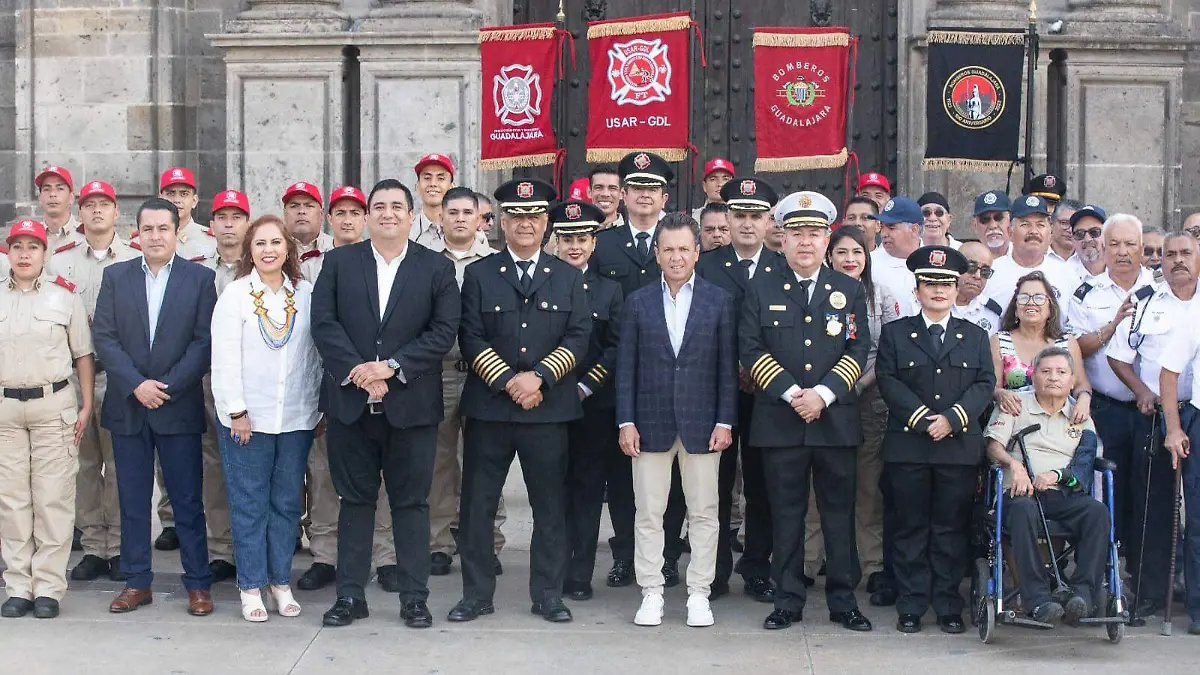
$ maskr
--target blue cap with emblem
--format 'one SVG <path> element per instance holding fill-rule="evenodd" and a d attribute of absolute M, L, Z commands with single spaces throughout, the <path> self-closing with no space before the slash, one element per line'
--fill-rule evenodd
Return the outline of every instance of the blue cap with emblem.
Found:
<path fill-rule="evenodd" d="M 1099 206 L 1091 205 L 1085 205 L 1073 213 L 1070 219 L 1070 226 L 1073 230 L 1079 222 L 1085 218 L 1094 218 L 1102 224 L 1107 220 L 1107 216 L 1105 210 Z"/>
<path fill-rule="evenodd" d="M 1011 204 L 1009 196 L 1004 192 L 997 190 L 990 190 L 981 194 L 976 198 L 974 206 L 973 215 L 978 216 L 984 213 L 991 212 L 1009 212 Z"/>
<path fill-rule="evenodd" d="M 1050 207 L 1044 198 L 1034 195 L 1022 195 L 1013 204 L 1011 208 L 1011 215 L 1015 218 L 1023 218 L 1031 215 L 1038 214 L 1048 216 L 1050 215 Z"/>
<path fill-rule="evenodd" d="M 913 224 L 920 224 L 923 220 L 920 207 L 917 202 L 908 197 L 898 196 L 888 200 L 881 212 L 877 214 L 869 214 L 868 218 L 874 219 L 886 224 L 906 223 Z"/>

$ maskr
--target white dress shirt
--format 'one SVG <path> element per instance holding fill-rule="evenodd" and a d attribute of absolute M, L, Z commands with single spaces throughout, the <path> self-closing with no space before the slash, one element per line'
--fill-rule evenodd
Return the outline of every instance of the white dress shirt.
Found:
<path fill-rule="evenodd" d="M 371 249 L 375 259 L 377 272 L 380 319 L 382 320 L 389 302 L 390 296 L 397 272 L 408 251 L 408 244 L 389 264 L 372 243 Z"/>
<path fill-rule="evenodd" d="M 214 310 L 211 327 L 214 348 L 212 355 L 212 387 L 217 415 L 223 426 L 231 426 L 230 413 L 247 411 L 253 432 L 278 434 L 315 428 L 321 416 L 317 409 L 321 374 L 321 362 L 311 335 L 310 313 L 312 284 L 304 279 L 295 287 L 287 279 L 277 293 L 264 285 L 256 270 L 232 282 L 219 297 Z M 271 349 L 262 336 L 251 292 L 263 292 L 262 300 L 269 318 L 280 325 L 286 320 L 285 305 L 286 293 L 294 290 L 295 321 L 291 337 L 280 350 Z"/>
<path fill-rule="evenodd" d="M 885 286 L 891 291 L 892 295 L 900 304 L 900 311 L 901 317 L 914 316 L 920 311 L 920 306 L 916 299 L 916 282 L 915 275 L 907 267 L 906 259 L 892 256 L 880 245 L 870 255 L 871 259 L 872 279 L 875 284 Z"/>
<path fill-rule="evenodd" d="M 945 336 L 948 329 L 948 324 L 951 314 L 949 313 L 940 320 L 936 321 L 932 321 L 929 317 L 922 312 L 922 320 L 923 318 L 927 330 L 935 324 L 941 326 L 942 332 L 938 340 L 944 344 Z"/>
<path fill-rule="evenodd" d="M 647 240 L 647 244 L 650 249 L 651 255 L 653 255 L 653 240 L 657 225 L 657 224 L 644 231 L 649 237 Z M 628 228 L 635 247 L 638 245 L 639 241 L 636 236 L 642 232 L 631 223 L 625 224 Z"/>
<path fill-rule="evenodd" d="M 1129 294 L 1148 285 L 1153 285 L 1153 273 L 1140 267 L 1138 279 L 1128 291 L 1116 284 L 1106 272 L 1087 282 L 1093 287 L 1081 299 L 1073 294 L 1069 298 L 1066 312 L 1072 333 L 1078 335 L 1094 332 L 1112 320 L 1121 305 Z M 1083 359 L 1088 380 L 1095 392 L 1113 399 L 1128 402 L 1135 401 L 1135 395 L 1115 374 L 1108 362 L 1106 350 L 1102 348 Z"/>
<path fill-rule="evenodd" d="M 143 255 L 142 266 L 145 277 L 145 284 L 148 306 L 148 318 L 150 342 L 152 347 L 156 335 L 157 325 L 165 293 L 173 267 L 174 257 L 161 268 L 157 274 L 151 271 Z"/>
<path fill-rule="evenodd" d="M 735 250 L 735 254 L 739 268 L 742 260 L 750 260 L 751 264 L 748 269 L 748 274 L 749 278 L 753 278 L 757 270 L 764 246 L 760 246 L 760 247 L 751 258 L 744 258 Z"/>
<path fill-rule="evenodd" d="M 793 272 L 798 283 L 809 282 L 807 289 L 807 301 L 811 302 L 812 297 L 817 284 L 817 280 L 821 270 L 819 269 L 808 277 L 802 277 L 799 273 Z M 812 388 L 822 399 L 827 407 L 836 400 L 836 396 L 829 388 L 822 384 L 818 384 Z M 797 385 L 791 385 L 781 396 L 782 400 L 790 405 L 796 395 L 799 395 L 802 391 L 801 387 Z"/>
<path fill-rule="evenodd" d="M 1167 351 L 1172 350 L 1181 354 L 1190 354 L 1190 339 L 1198 331 L 1190 314 L 1195 304 L 1196 296 L 1188 300 L 1178 299 L 1168 283 L 1161 283 L 1153 295 L 1139 303 L 1133 317 L 1124 319 L 1119 325 L 1103 352 L 1108 358 L 1132 365 L 1139 378 L 1156 396 L 1161 395 L 1160 384 L 1161 364 Z M 1194 373 L 1189 359 L 1184 366 L 1178 381 L 1178 401 L 1186 401 L 1192 398 Z M 1130 333 L 1135 324 L 1136 329 L 1132 341 Z"/>
<path fill-rule="evenodd" d="M 1034 271 L 1041 271 L 1050 283 L 1059 304 L 1060 310 L 1065 310 L 1068 300 L 1080 285 L 1080 279 L 1068 264 L 1046 256 L 1035 267 L 1023 267 L 1011 255 L 995 258 L 993 265 L 993 276 L 988 281 L 982 294 L 995 300 L 1005 310 L 1016 293 L 1016 284 L 1018 279 Z M 1071 332 L 1066 311 L 1060 311 L 1064 330 Z"/>
<path fill-rule="evenodd" d="M 518 263 L 527 261 L 532 263 L 526 272 L 522 272 L 522 266 L 517 264 L 517 272 L 518 280 L 524 282 L 525 276 L 528 275 L 529 279 L 532 280 L 536 271 L 540 257 L 540 248 L 536 250 L 532 256 L 528 258 L 523 258 L 519 256 L 510 248 L 508 248 L 508 253 L 514 261 Z"/>

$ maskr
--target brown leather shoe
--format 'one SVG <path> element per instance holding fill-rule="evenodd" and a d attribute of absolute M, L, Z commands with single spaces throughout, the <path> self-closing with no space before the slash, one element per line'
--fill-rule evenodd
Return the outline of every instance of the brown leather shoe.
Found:
<path fill-rule="evenodd" d="M 209 590 L 188 591 L 189 602 L 188 613 L 194 616 L 206 616 L 212 614 L 214 607 Z"/>
<path fill-rule="evenodd" d="M 145 589 L 125 588 L 121 592 L 111 603 L 109 609 L 110 613 L 125 613 L 134 611 L 142 606 L 152 604 L 153 600 L 153 595 L 151 589 Z"/>

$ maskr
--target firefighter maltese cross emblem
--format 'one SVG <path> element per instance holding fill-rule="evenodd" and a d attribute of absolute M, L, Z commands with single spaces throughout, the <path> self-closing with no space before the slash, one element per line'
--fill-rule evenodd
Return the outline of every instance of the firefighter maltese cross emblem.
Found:
<path fill-rule="evenodd" d="M 537 115 L 541 115 L 542 101 L 542 90 L 540 86 L 540 75 L 535 72 L 531 65 L 511 64 L 500 69 L 499 74 L 493 77 L 493 100 L 495 113 L 503 125 L 512 126 L 522 126 L 535 123 Z"/>
<path fill-rule="evenodd" d="M 650 40 L 637 39 L 623 43 L 614 43 L 608 53 L 609 59 L 607 77 L 611 87 L 611 98 L 618 105 L 645 105 L 655 102 L 664 102 L 671 93 L 670 83 L 672 70 L 668 55 L 668 46 L 659 39 Z"/>

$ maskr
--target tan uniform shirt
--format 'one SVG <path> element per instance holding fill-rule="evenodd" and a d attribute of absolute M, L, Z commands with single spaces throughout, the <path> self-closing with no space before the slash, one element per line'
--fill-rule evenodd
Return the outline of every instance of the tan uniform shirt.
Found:
<path fill-rule="evenodd" d="M 177 239 L 176 255 L 192 262 L 203 262 L 205 258 L 215 255 L 217 240 L 211 228 L 206 228 L 193 220 L 180 228 Z M 130 236 L 130 242 L 136 242 L 138 233 L 135 227 Z"/>
<path fill-rule="evenodd" d="M 1052 414 L 1044 410 L 1037 400 L 1034 391 L 1017 392 L 1021 399 L 1021 413 L 1017 416 L 1005 414 L 996 409 L 985 432 L 985 438 L 994 439 L 1006 446 L 1016 432 L 1034 424 L 1040 424 L 1041 428 L 1025 437 L 1025 445 L 1033 472 L 1031 479 L 1044 472 L 1063 469 L 1071 464 L 1077 447 L 1084 431 L 1096 432 L 1091 417 L 1078 426 L 1070 422 L 1073 406 L 1069 399 L 1060 411 Z M 1018 445 L 1009 453 L 1014 459 L 1021 460 L 1020 446 Z M 1011 487 L 1011 475 L 1005 474 L 1005 487 Z"/>
<path fill-rule="evenodd" d="M 141 254 L 118 236 L 114 236 L 112 243 L 102 257 L 97 258 L 96 253 L 86 241 L 56 256 L 47 266 L 51 278 L 61 275 L 76 285 L 75 294 L 82 297 L 89 319 L 94 316 L 98 295 L 102 281 L 104 269 L 113 264 L 141 256 Z"/>
<path fill-rule="evenodd" d="M 214 252 L 213 255 L 205 257 L 200 263 L 214 271 L 216 276 L 215 281 L 216 290 L 218 297 L 222 294 L 225 288 L 236 278 L 238 263 L 226 263 L 221 261 L 219 253 Z"/>
<path fill-rule="evenodd" d="M 446 249 L 443 242 L 439 242 L 433 250 L 441 253 L 454 264 L 456 273 L 456 280 L 461 291 L 466 267 L 475 262 L 498 252 L 485 243 L 481 243 L 477 240 L 469 251 L 465 253 L 459 253 Z M 445 361 L 457 361 L 461 359 L 461 351 L 456 338 L 453 348 L 443 357 Z"/>
<path fill-rule="evenodd" d="M 323 266 L 324 253 L 334 248 L 334 241 L 331 235 L 321 233 L 309 246 L 297 242 L 301 261 L 300 265 L 302 277 L 314 284 Z M 310 255 L 315 251 L 320 253 L 317 255 Z"/>
<path fill-rule="evenodd" d="M 28 291 L 19 290 L 13 280 L 6 278 L 0 282 L 0 364 L 0 386 L 15 388 L 39 387 L 65 380 L 71 376 L 74 359 L 94 353 L 87 312 L 82 298 L 60 284 L 43 277 Z"/>

